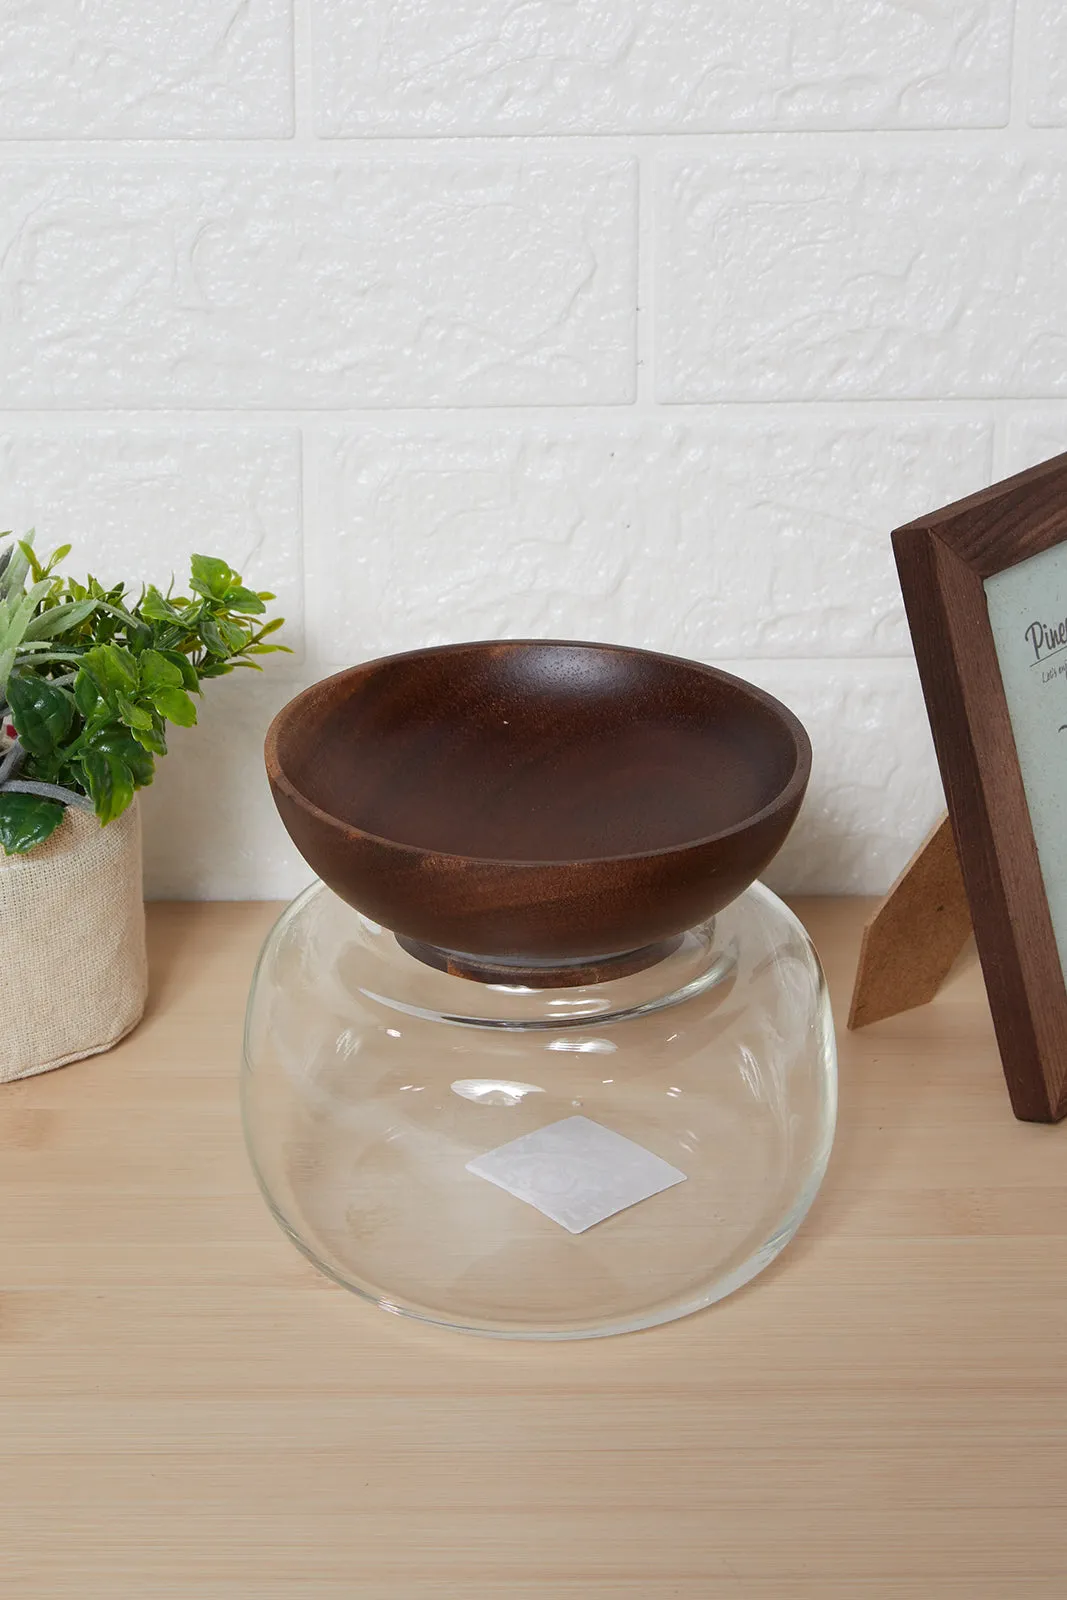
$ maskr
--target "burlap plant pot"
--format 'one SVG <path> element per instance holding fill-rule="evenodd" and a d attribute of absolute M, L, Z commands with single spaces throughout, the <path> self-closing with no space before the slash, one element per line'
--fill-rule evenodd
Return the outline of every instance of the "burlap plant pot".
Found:
<path fill-rule="evenodd" d="M 110 1048 L 135 1026 L 143 1013 L 147 992 L 140 819 L 137 803 L 105 829 L 89 814 L 70 806 L 53 837 L 25 856 L 6 856 L 0 850 L 0 974 L 5 996 L 4 1017 L 0 1027 L 0 1083 L 40 1073 Z"/>

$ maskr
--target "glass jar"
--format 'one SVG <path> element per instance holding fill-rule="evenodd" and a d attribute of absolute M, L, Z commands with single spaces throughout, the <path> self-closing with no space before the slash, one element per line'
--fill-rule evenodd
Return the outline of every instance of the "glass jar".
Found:
<path fill-rule="evenodd" d="M 565 989 L 478 982 L 427 966 L 383 929 L 316 882 L 285 911 L 266 941 L 253 981 L 246 1023 L 242 1099 L 247 1142 L 258 1180 L 279 1224 L 319 1269 L 384 1309 L 459 1329 L 505 1337 L 570 1338 L 642 1329 L 704 1308 L 751 1279 L 785 1247 L 812 1203 L 829 1156 L 835 1122 L 836 1066 L 832 1022 L 821 966 L 803 927 L 779 899 L 757 882 L 707 924 L 689 930 L 661 962 L 626 976 Z"/>

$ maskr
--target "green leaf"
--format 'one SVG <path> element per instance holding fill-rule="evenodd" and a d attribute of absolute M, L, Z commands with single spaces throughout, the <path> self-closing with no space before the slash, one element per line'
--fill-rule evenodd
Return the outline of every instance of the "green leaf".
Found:
<path fill-rule="evenodd" d="M 224 659 L 231 653 L 213 617 L 206 613 L 200 619 L 198 626 L 200 636 L 207 649 L 214 655 Z M 201 676 L 205 675 L 201 667 Z"/>
<path fill-rule="evenodd" d="M 231 587 L 238 581 L 237 576 L 225 561 L 217 558 L 194 554 L 191 561 L 191 587 L 205 598 L 219 600 L 225 599 Z"/>
<path fill-rule="evenodd" d="M 63 818 L 65 806 L 56 801 L 25 794 L 0 791 L 0 844 L 7 855 L 24 854 L 49 838 Z"/>
<path fill-rule="evenodd" d="M 141 614 L 149 620 L 174 623 L 181 622 L 180 614 L 160 592 L 155 586 L 149 585 L 140 607 Z"/>
<path fill-rule="evenodd" d="M 181 688 L 165 688 L 154 693 L 152 697 L 156 709 L 169 720 L 181 726 L 193 726 L 197 720 L 196 707 L 187 693 Z"/>
<path fill-rule="evenodd" d="M 151 630 L 149 626 L 131 613 L 122 603 L 123 590 L 121 585 L 101 597 L 97 597 L 99 609 L 111 615 L 124 624 L 131 635 L 143 635 L 146 640 L 150 640 Z"/>
<path fill-rule="evenodd" d="M 66 649 L 48 650 L 48 641 L 41 641 L 36 644 L 16 651 L 15 667 L 37 673 L 41 666 L 48 664 L 64 664 L 76 671 L 80 663 L 81 656 L 84 652 L 72 646 Z"/>
<path fill-rule="evenodd" d="M 138 621 L 136 625 L 127 627 L 126 641 L 129 649 L 138 660 L 143 651 L 152 646 L 154 639 L 154 633 L 151 624 Z"/>
<path fill-rule="evenodd" d="M 220 633 L 228 647 L 228 653 L 236 654 L 242 651 L 249 641 L 250 635 L 246 628 L 231 618 L 223 617 L 217 617 L 217 623 Z"/>
<path fill-rule="evenodd" d="M 35 534 L 32 529 L 25 538 L 17 541 L 18 547 L 26 564 L 23 575 L 23 582 L 27 571 L 31 573 L 35 582 L 40 581 L 44 571 L 32 547 Z"/>
<path fill-rule="evenodd" d="M 164 730 L 164 724 L 161 717 L 157 716 L 152 719 L 151 727 L 146 729 L 134 729 L 133 734 L 136 741 L 145 751 L 153 755 L 164 756 L 168 751 Z M 149 782 L 150 778 L 143 781 Z"/>
<path fill-rule="evenodd" d="M 230 661 L 219 661 L 211 660 L 201 666 L 198 670 L 201 679 L 210 679 L 229 674 L 234 671 L 235 664 Z"/>
<path fill-rule="evenodd" d="M 20 741 L 31 755 L 48 756 L 69 732 L 74 718 L 75 706 L 71 697 L 42 678 L 16 671 L 10 674 L 6 692 L 12 716 Z"/>
<path fill-rule="evenodd" d="M 134 792 L 134 780 L 132 771 L 123 759 L 113 751 L 105 747 L 88 749 L 82 756 L 82 763 L 97 816 L 105 825 L 123 813 L 132 801 Z"/>
<path fill-rule="evenodd" d="M 169 650 L 162 650 L 158 652 L 168 661 L 178 669 L 184 687 L 195 692 L 199 687 L 199 677 L 196 667 L 188 657 L 177 651 Z"/>
<path fill-rule="evenodd" d="M 148 709 L 136 704 L 120 693 L 116 697 L 116 702 L 123 722 L 132 729 L 149 729 L 152 725 L 152 714 Z"/>
<path fill-rule="evenodd" d="M 26 628 L 23 637 L 24 641 L 33 641 L 49 639 L 81 626 L 95 612 L 97 601 L 86 599 L 69 604 L 61 604 L 38 614 Z"/>
<path fill-rule="evenodd" d="M 147 649 L 140 658 L 141 681 L 143 688 L 151 695 L 157 690 L 182 687 L 184 679 L 183 671 L 170 659 L 155 649 Z"/>
<path fill-rule="evenodd" d="M 154 763 L 153 756 L 136 735 L 132 737 L 125 728 L 111 724 L 98 731 L 94 734 L 86 752 L 117 758 L 129 769 L 136 787 L 144 787 L 152 782 L 154 775 Z"/>
<path fill-rule="evenodd" d="M 77 674 L 73 689 L 75 701 L 78 710 L 85 719 L 89 719 L 103 703 L 98 689 L 90 674 L 80 668 Z"/>
<path fill-rule="evenodd" d="M 31 622 L 39 604 L 49 592 L 50 584 L 46 581 L 34 584 L 26 594 L 21 593 L 21 579 L 18 591 L 9 593 L 7 599 L 0 602 L 0 694 L 4 689 L 26 630 Z M 15 563 L 19 556 L 8 562 L 8 575 Z"/>
<path fill-rule="evenodd" d="M 82 669 L 90 674 L 103 696 L 112 700 L 116 693 L 129 694 L 137 689 L 139 678 L 136 660 L 128 650 L 108 644 L 99 646 L 85 653 L 81 660 Z"/>
<path fill-rule="evenodd" d="M 239 586 L 228 592 L 225 598 L 227 607 L 232 611 L 243 614 L 258 615 L 265 612 L 265 604 L 259 595 L 243 587 Z"/>
<path fill-rule="evenodd" d="M 32 548 L 35 535 L 34 530 L 30 530 L 24 539 L 18 540 L 12 551 L 5 575 L 5 586 L 9 594 L 21 592 L 31 568 L 31 562 L 35 560 Z"/>

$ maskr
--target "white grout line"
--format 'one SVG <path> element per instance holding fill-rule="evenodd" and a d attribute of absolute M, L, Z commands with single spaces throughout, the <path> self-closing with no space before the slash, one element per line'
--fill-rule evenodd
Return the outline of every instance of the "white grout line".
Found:
<path fill-rule="evenodd" d="M 639 421 L 664 426 L 788 421 L 829 422 L 839 425 L 849 421 L 993 421 L 1036 411 L 1067 417 L 1067 397 L 1018 397 L 1014 398 L 936 399 L 866 399 L 763 401 L 646 405 L 573 403 L 513 406 L 497 405 L 463 407 L 315 406 L 276 408 L 236 405 L 232 407 L 130 406 L 0 409 L 0 429 L 22 433 L 57 427 L 91 430 L 133 426 L 149 431 L 179 423 L 228 428 L 238 425 L 251 429 L 305 427 L 313 430 L 372 422 L 388 428 L 421 425 L 443 431 L 462 431 L 495 423 L 503 429 L 531 424 L 631 428 Z"/>
<path fill-rule="evenodd" d="M 993 432 L 990 483 L 997 482 L 1009 474 L 1005 464 L 1007 452 L 1007 425 L 1010 414 L 999 403 L 994 402 L 992 407 L 993 415 Z"/>
<path fill-rule="evenodd" d="M 1010 112 L 1007 126 L 1009 137 L 1013 139 L 1019 134 L 1028 134 L 1032 132 L 1027 121 L 1029 92 L 1029 64 L 1031 37 L 1031 6 L 1028 0 L 1015 0 L 1014 10 L 1010 94 Z"/>
<path fill-rule="evenodd" d="M 314 146 L 314 100 L 311 0 L 290 0 L 293 13 L 293 83 L 294 105 L 294 138 L 279 148 L 292 149 L 301 154 Z"/>
<path fill-rule="evenodd" d="M 242 138 L 0 139 L 3 160 L 26 159 L 92 162 L 123 160 L 148 163 L 180 157 L 193 161 L 247 158 L 305 160 L 342 164 L 363 162 L 370 158 L 470 161 L 597 156 L 616 159 L 654 150 L 661 154 L 731 160 L 740 154 L 796 156 L 798 152 L 851 158 L 888 156 L 921 160 L 938 156 L 999 157 L 1017 152 L 1065 159 L 1064 129 L 1053 127 L 1032 127 L 1020 120 L 1005 127 L 962 129 L 711 130 L 699 133 L 662 132 L 599 134 L 461 134 L 445 136 L 385 135 L 346 139 L 315 136 L 311 121 L 311 69 L 308 0 L 295 0 L 299 48 L 295 76 L 296 136 Z M 1019 79 L 1025 79 L 1024 62 L 1018 68 Z"/>
<path fill-rule="evenodd" d="M 655 176 L 652 156 L 646 153 L 637 156 L 637 178 L 638 186 L 636 220 L 636 356 L 637 360 L 635 408 L 639 414 L 647 414 L 655 404 L 654 341 L 654 228 Z"/>

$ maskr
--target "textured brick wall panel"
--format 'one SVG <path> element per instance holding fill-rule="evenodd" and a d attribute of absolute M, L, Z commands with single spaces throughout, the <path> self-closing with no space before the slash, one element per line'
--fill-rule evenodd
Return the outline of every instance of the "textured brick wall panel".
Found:
<path fill-rule="evenodd" d="M 368 654 L 453 638 L 525 634 L 610 638 L 717 660 L 771 688 L 803 716 L 816 745 L 812 790 L 797 830 L 769 876 L 777 888 L 872 891 L 885 887 L 942 803 L 888 543 L 891 526 L 1067 445 L 1067 11 L 1052 0 L 943 0 L 828 6 L 808 0 L 454 0 L 140 0 L 12 0 L 0 13 L 0 526 L 37 525 L 42 546 L 73 540 L 75 565 L 137 580 L 182 571 L 192 549 L 218 550 L 279 598 L 297 654 L 213 686 L 198 729 L 180 733 L 146 801 L 148 885 L 159 895 L 286 895 L 308 877 L 275 819 L 261 768 L 267 720 L 301 683 Z"/>

